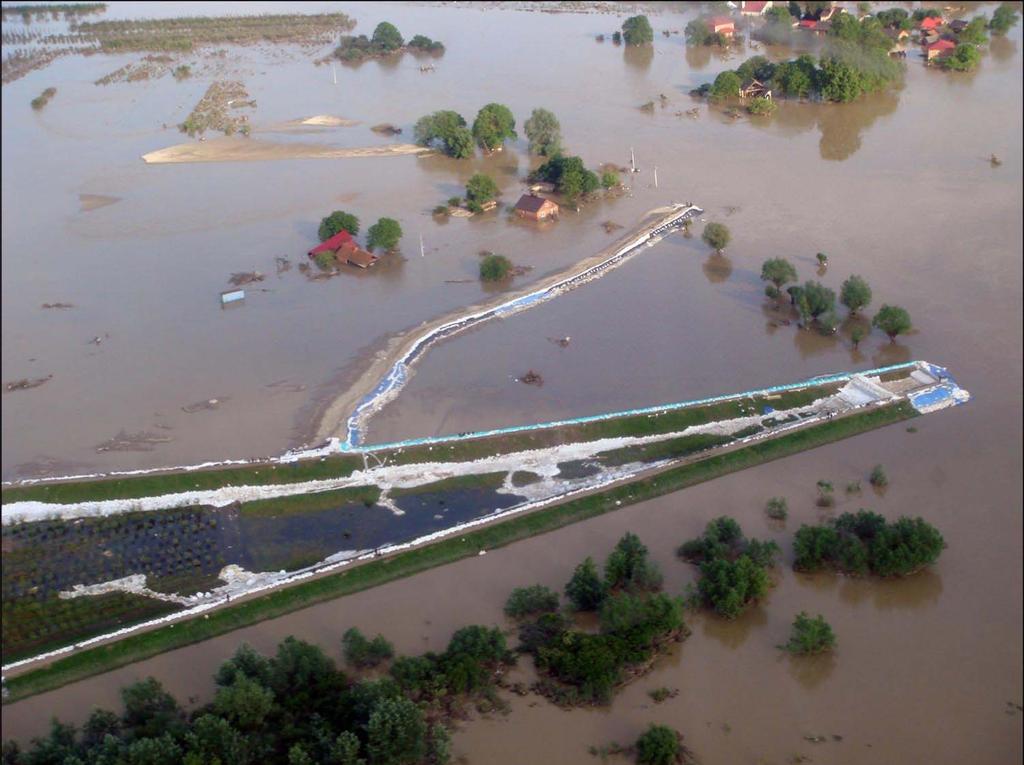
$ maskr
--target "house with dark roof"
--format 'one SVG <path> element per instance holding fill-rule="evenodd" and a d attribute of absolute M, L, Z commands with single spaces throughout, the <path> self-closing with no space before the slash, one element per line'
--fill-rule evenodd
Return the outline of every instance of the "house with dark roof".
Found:
<path fill-rule="evenodd" d="M 517 215 L 523 218 L 540 221 L 545 220 L 557 215 L 559 211 L 559 206 L 552 200 L 532 194 L 526 194 L 521 197 L 515 206 L 515 211 Z"/>
<path fill-rule="evenodd" d="M 969 24 L 969 22 L 963 19 L 955 19 L 949 23 L 949 27 L 951 31 L 957 34 L 961 33 Z"/>

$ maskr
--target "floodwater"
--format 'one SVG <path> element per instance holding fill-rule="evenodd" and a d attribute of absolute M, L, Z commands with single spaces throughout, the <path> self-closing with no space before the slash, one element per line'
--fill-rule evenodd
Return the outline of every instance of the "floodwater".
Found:
<path fill-rule="evenodd" d="M 415 157 L 146 167 L 139 155 L 180 141 L 174 129 L 209 83 L 200 81 L 92 85 L 131 57 L 64 59 L 3 89 L 3 380 L 54 375 L 43 387 L 3 395 L 3 476 L 16 478 L 39 463 L 88 469 L 127 468 L 273 453 L 304 436 L 308 416 L 385 336 L 482 297 L 474 276 L 479 249 L 496 250 L 533 269 L 520 284 L 594 253 L 612 237 L 598 225 L 607 218 L 628 226 L 644 211 L 669 201 L 693 201 L 733 231 L 725 256 L 711 256 L 699 240 L 675 235 L 594 284 L 431 348 L 404 393 L 369 424 L 371 441 L 530 422 L 748 389 L 834 371 L 922 358 L 947 366 L 974 396 L 971 405 L 920 418 L 913 434 L 898 425 L 693 488 L 415 577 L 271 621 L 3 708 L 5 735 L 33 736 L 51 714 L 80 721 L 91 704 L 116 705 L 118 686 L 152 672 L 181 698 L 209 696 L 211 672 L 244 638 L 266 652 L 289 633 L 320 642 L 337 657 L 340 634 L 349 626 L 386 633 L 404 653 L 442 648 L 453 628 L 472 622 L 504 624 L 500 606 L 511 587 L 539 582 L 558 587 L 587 553 L 601 558 L 627 528 L 648 542 L 673 592 L 695 576 L 672 552 L 718 514 L 734 515 L 750 535 L 776 538 L 788 553 L 792 530 L 817 518 L 813 484 L 826 477 L 840 487 L 884 463 L 892 484 L 884 495 L 841 496 L 839 508 L 921 515 L 940 528 L 950 546 L 934 570 L 899 583 L 798 576 L 785 568 L 766 603 L 734 623 L 698 616 L 692 638 L 604 709 L 565 711 L 513 697 L 511 715 L 468 723 L 455 737 L 455 753 L 472 762 L 594 762 L 586 747 L 633 740 L 651 721 L 672 724 L 704 762 L 786 762 L 799 753 L 817 762 L 1020 762 L 1022 685 L 1021 465 L 1022 29 L 991 45 L 976 73 L 961 76 L 925 70 L 911 53 L 904 89 L 847 106 L 784 105 L 770 121 L 730 120 L 701 106 L 698 120 L 674 115 L 694 105 L 685 92 L 742 60 L 696 55 L 660 29 L 683 29 L 687 16 L 657 16 L 653 52 L 627 51 L 592 39 L 619 26 L 619 16 L 376 5 L 352 7 L 361 31 L 387 17 L 408 36 L 421 31 L 449 46 L 433 74 L 420 74 L 413 58 L 338 69 L 338 86 L 304 57 L 257 50 L 230 52 L 258 106 L 254 120 L 272 123 L 320 113 L 358 119 L 363 125 L 325 131 L 325 140 L 352 147 L 383 143 L 367 126 L 392 121 L 407 130 L 422 113 L 450 106 L 468 117 L 492 99 L 508 104 L 521 121 L 535 105 L 556 110 L 569 148 L 590 163 L 627 163 L 631 144 L 643 171 L 630 179 L 632 196 L 594 206 L 543 229 L 511 224 L 501 215 L 437 224 L 428 212 L 480 168 L 495 173 L 511 203 L 530 164 L 521 141 L 499 156 L 465 162 Z M 781 325 L 762 297 L 760 262 L 785 255 L 812 279 L 818 251 L 830 255 L 823 281 L 834 288 L 851 272 L 871 282 L 875 302 L 907 307 L 919 330 L 892 346 L 875 332 L 854 352 L 845 336 L 824 338 Z M 374 272 L 310 283 L 294 270 L 275 276 L 274 256 L 303 257 L 321 216 L 337 207 L 353 210 L 366 225 L 382 215 L 397 217 L 405 228 L 404 256 Z M 826 615 L 840 640 L 832 660 L 788 660 L 776 648 L 799 610 Z M 166 423 L 174 440 L 144 452 L 95 453 L 94 446 L 119 432 L 150 431 Z M 216 300 L 231 272 L 253 269 L 271 274 L 240 310 L 221 311 Z M 788 496 L 792 514 L 784 532 L 770 528 L 761 509 L 769 496 Z M 119 203 L 82 213 L 78 194 L 117 196 Z M 59 93 L 42 113 L 26 102 L 52 84 Z M 211 398 L 226 399 L 218 409 L 187 414 L 180 407 Z M 540 389 L 511 381 L 532 367 L 545 377 Z M 645 694 L 660 685 L 681 690 L 658 706 Z M 670 102 L 652 115 L 636 108 L 663 92 Z M 283 379 L 307 387 L 296 393 L 266 387 Z M 41 311 L 40 303 L 74 302 L 76 309 Z M 566 349 L 547 341 L 570 335 Z"/>

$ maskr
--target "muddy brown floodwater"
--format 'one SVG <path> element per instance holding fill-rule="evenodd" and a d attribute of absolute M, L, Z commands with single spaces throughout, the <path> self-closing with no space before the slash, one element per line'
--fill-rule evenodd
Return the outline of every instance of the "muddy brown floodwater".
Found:
<path fill-rule="evenodd" d="M 47 470 L 128 468 L 274 453 L 309 433 L 310 418 L 391 334 L 484 297 L 474 278 L 479 249 L 493 250 L 534 268 L 518 287 L 600 250 L 610 239 L 601 222 L 631 223 L 644 211 L 669 201 L 693 201 L 732 229 L 733 244 L 718 258 L 694 239 L 674 235 L 605 278 L 539 307 L 432 347 L 403 394 L 370 423 L 370 440 L 464 431 L 748 389 L 832 371 L 923 358 L 948 366 L 975 398 L 970 405 L 876 432 L 722 479 L 400 582 L 308 609 L 3 708 L 4 733 L 22 738 L 41 732 L 50 714 L 81 722 L 92 704 L 115 705 L 119 686 L 152 672 L 181 698 L 210 696 L 210 673 L 244 638 L 266 652 L 288 633 L 315 640 L 338 656 L 340 634 L 349 626 L 386 633 L 405 652 L 442 648 L 452 630 L 471 621 L 504 624 L 500 608 L 510 588 L 539 581 L 559 588 L 583 555 L 603 555 L 627 528 L 638 533 L 661 563 L 673 593 L 695 576 L 672 552 L 718 514 L 734 515 L 750 535 L 776 538 L 788 555 L 792 531 L 818 517 L 813 484 L 822 477 L 842 486 L 883 463 L 892 483 L 885 494 L 841 495 L 839 510 L 869 507 L 888 515 L 919 514 L 940 528 L 950 546 L 933 570 L 904 581 L 878 582 L 782 573 L 766 602 L 734 623 L 696 616 L 692 638 L 604 709 L 564 712 L 531 697 L 512 699 L 512 714 L 466 723 L 455 737 L 455 752 L 471 762 L 593 762 L 588 746 L 631 741 L 652 721 L 674 725 L 704 762 L 787 762 L 802 754 L 819 763 L 1019 763 L 1022 747 L 1022 684 L 1021 459 L 1022 29 L 990 44 L 976 73 L 961 76 L 926 70 L 912 52 L 903 89 L 846 106 L 784 104 L 772 119 L 730 121 L 700 105 L 700 118 L 690 119 L 688 90 L 738 62 L 685 50 L 681 38 L 657 33 L 684 27 L 689 15 L 654 16 L 654 51 L 627 51 L 592 39 L 619 27 L 621 17 L 414 6 L 342 4 L 364 31 L 385 18 L 448 45 L 433 73 L 421 74 L 413 58 L 338 68 L 338 86 L 303 54 L 230 49 L 228 61 L 258 103 L 253 123 L 278 124 L 310 114 L 334 114 L 361 124 L 323 130 L 322 141 L 338 148 L 386 145 L 368 126 L 388 121 L 408 132 L 420 114 L 453 107 L 469 118 L 488 101 L 506 102 L 521 121 L 537 105 L 558 113 L 568 147 L 591 164 L 627 161 L 632 144 L 642 172 L 629 179 L 632 195 L 571 213 L 544 230 L 509 223 L 503 214 L 437 224 L 428 213 L 480 169 L 491 173 L 513 203 L 530 163 L 522 140 L 491 158 L 398 157 L 145 166 L 140 155 L 182 142 L 175 129 L 210 83 L 164 80 L 95 87 L 92 82 L 133 57 L 66 58 L 3 88 L 3 380 L 55 376 L 42 387 L 3 395 L 3 477 Z M 761 295 L 760 263 L 772 255 L 791 258 L 804 278 L 819 278 L 834 289 L 851 272 L 864 276 L 875 290 L 872 308 L 896 302 L 909 310 L 919 330 L 892 346 L 875 332 L 853 352 L 846 334 L 826 339 L 781 324 Z M 298 260 L 314 239 L 318 219 L 335 207 L 356 211 L 365 227 L 384 214 L 401 220 L 405 254 L 375 272 L 310 283 L 294 269 L 261 282 L 241 309 L 221 311 L 216 298 L 233 272 L 272 273 L 277 255 Z M 797 661 L 776 650 L 797 610 L 824 614 L 836 631 L 840 646 L 832 660 Z M 174 438 L 142 452 L 94 452 L 118 432 L 155 432 Z M 792 513 L 784 531 L 769 528 L 762 507 L 769 496 L 787 496 Z M 83 212 L 79 194 L 119 197 L 119 203 Z M 41 113 L 27 101 L 52 84 L 61 95 Z M 511 378 L 532 367 L 544 375 L 544 387 L 516 385 Z M 659 685 L 681 690 L 659 706 L 645 694 Z M 216 410 L 187 413 L 181 407 L 213 398 L 225 400 Z M 663 93 L 669 104 L 649 115 L 635 108 Z M 828 272 L 818 277 L 813 255 L 829 254 Z M 61 301 L 76 308 L 44 312 L 39 305 Z M 565 349 L 546 339 L 569 336 Z"/>

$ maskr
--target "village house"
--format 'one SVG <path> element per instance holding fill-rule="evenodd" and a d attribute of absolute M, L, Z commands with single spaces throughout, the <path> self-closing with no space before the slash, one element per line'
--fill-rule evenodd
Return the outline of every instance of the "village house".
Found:
<path fill-rule="evenodd" d="M 705 20 L 710 33 L 723 35 L 721 36 L 729 38 L 734 37 L 735 31 L 735 23 L 731 18 L 723 16 L 715 16 Z"/>
<path fill-rule="evenodd" d="M 378 260 L 377 256 L 365 250 L 361 249 L 348 232 L 342 230 L 309 251 L 308 256 L 314 258 L 321 253 L 332 253 L 339 264 L 349 264 L 363 269 L 370 267 Z"/>
<path fill-rule="evenodd" d="M 959 34 L 970 25 L 968 21 L 961 19 L 957 19 L 950 22 L 948 26 L 953 33 Z"/>
<path fill-rule="evenodd" d="M 515 207 L 515 211 L 517 215 L 523 218 L 539 221 L 548 219 L 557 215 L 559 211 L 559 207 L 556 203 L 549 199 L 532 194 L 526 194 L 520 198 Z"/>
<path fill-rule="evenodd" d="M 944 25 L 944 20 L 940 17 L 926 17 L 919 23 L 918 28 L 923 31 L 934 31 Z"/>
<path fill-rule="evenodd" d="M 939 36 L 938 32 L 934 31 L 930 31 L 921 35 L 921 43 L 924 45 L 929 45 L 934 43 L 939 40 Z"/>
<path fill-rule="evenodd" d="M 889 28 L 885 30 L 886 35 L 895 43 L 899 43 L 911 36 L 909 30 Z"/>
<path fill-rule="evenodd" d="M 760 97 L 772 100 L 772 91 L 763 83 L 755 79 L 747 86 L 740 89 L 740 96 L 743 98 L 755 98 Z"/>
<path fill-rule="evenodd" d="M 955 51 L 957 44 L 950 40 L 940 39 L 926 46 L 925 50 L 927 60 L 931 61 L 935 59 L 947 57 Z"/>
<path fill-rule="evenodd" d="M 773 7 L 774 3 L 770 0 L 760 2 L 746 1 L 740 3 L 739 11 L 742 16 L 748 16 L 752 17 L 759 16 L 764 16 L 767 11 Z"/>
<path fill-rule="evenodd" d="M 818 22 L 830 22 L 836 14 L 846 13 L 846 9 L 834 3 L 833 4 L 821 11 L 818 16 Z"/>

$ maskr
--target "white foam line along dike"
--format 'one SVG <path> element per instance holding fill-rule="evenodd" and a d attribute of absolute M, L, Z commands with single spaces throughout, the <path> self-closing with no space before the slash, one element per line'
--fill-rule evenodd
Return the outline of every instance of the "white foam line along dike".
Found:
<path fill-rule="evenodd" d="M 230 565 L 222 573 L 228 584 L 207 593 L 205 601 L 172 614 L 81 641 L 68 646 L 5 665 L 0 669 L 4 673 L 143 630 L 184 620 L 229 603 L 232 596 L 250 595 L 290 585 L 314 576 L 333 572 L 349 565 L 424 545 L 497 520 L 564 501 L 583 492 L 593 491 L 679 461 L 668 459 L 657 463 L 643 464 L 636 463 L 603 473 L 557 495 L 531 500 L 482 517 L 405 542 L 384 546 L 372 552 L 343 551 L 330 556 L 322 562 L 292 573 L 280 572 L 251 573 Z M 834 403 L 843 402 L 842 411 L 849 412 L 903 399 L 909 400 L 920 413 L 928 413 L 966 403 L 971 397 L 944 368 L 927 362 L 915 361 L 854 374 L 820 376 L 804 383 L 803 387 L 840 378 L 857 382 L 836 394 L 797 409 L 815 408 L 815 414 L 738 439 L 737 444 L 746 444 L 775 437 L 784 432 L 827 420 L 833 410 L 828 406 L 814 406 L 824 401 Z M 913 377 L 922 387 L 907 394 L 879 393 L 877 398 L 863 396 L 864 390 L 873 390 L 879 381 L 865 379 L 906 367 L 914 367 Z M 679 435 L 725 423 L 709 423 L 704 426 L 692 426 L 677 433 L 633 439 L 603 439 L 617 444 L 623 441 L 646 442 Z M 785 414 L 780 411 L 741 419 L 745 422 Z M 738 394 L 721 398 L 740 398 L 754 394 Z M 487 458 L 469 465 L 497 459 Z M 520 452 L 521 458 L 534 452 Z M 435 463 L 450 468 L 450 463 Z M 652 411 L 666 411 L 665 406 Z"/>
<path fill-rule="evenodd" d="M 500 305 L 448 322 L 419 338 L 407 354 L 398 360 L 370 394 L 361 401 L 348 419 L 346 441 L 333 437 L 320 447 L 289 451 L 277 457 L 212 461 L 191 465 L 70 475 L 2 482 L 2 486 L 26 486 L 49 482 L 149 475 L 174 472 L 184 472 L 236 466 L 287 464 L 350 450 L 360 439 L 360 427 L 365 424 L 365 420 L 395 396 L 407 382 L 409 367 L 427 347 L 437 341 L 490 318 L 505 317 L 543 302 L 603 275 L 638 252 L 641 245 L 652 245 L 668 232 L 682 226 L 684 221 L 703 213 L 702 209 L 691 204 L 672 203 L 665 208 L 655 208 L 650 214 L 666 209 L 668 217 L 654 228 L 636 236 L 617 250 L 611 257 L 580 273 Z"/>

